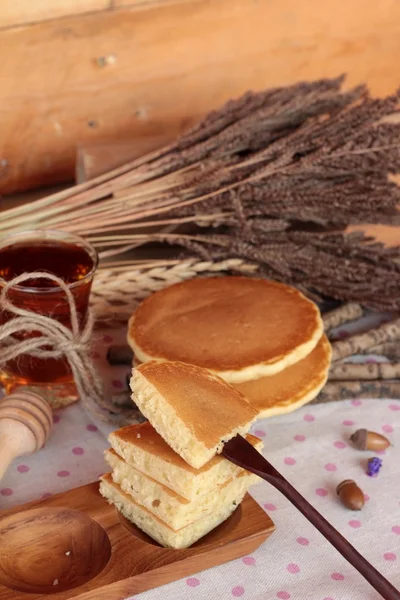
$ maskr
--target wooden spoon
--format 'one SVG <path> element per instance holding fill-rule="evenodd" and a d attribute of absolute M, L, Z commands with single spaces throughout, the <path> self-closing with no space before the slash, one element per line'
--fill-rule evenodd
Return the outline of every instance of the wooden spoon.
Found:
<path fill-rule="evenodd" d="M 11 462 L 17 457 L 35 452 L 43 446 L 48 438 L 53 424 L 51 408 L 43 398 L 30 392 L 18 391 L 2 399 L 0 403 L 0 481 Z"/>
<path fill-rule="evenodd" d="M 354 566 L 385 600 L 400 600 L 400 592 L 371 565 L 317 510 L 247 441 L 238 435 L 226 443 L 221 454 L 233 463 L 261 477 L 281 492 L 324 536 L 342 555 L 348 562 Z"/>

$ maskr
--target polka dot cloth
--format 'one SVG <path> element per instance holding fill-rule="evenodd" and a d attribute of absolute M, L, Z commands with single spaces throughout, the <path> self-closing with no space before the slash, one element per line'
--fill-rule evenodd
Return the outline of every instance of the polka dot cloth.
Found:
<path fill-rule="evenodd" d="M 264 441 L 264 452 L 270 461 L 364 556 L 396 586 L 400 588 L 400 473 L 395 449 L 400 446 L 400 400 L 353 400 L 310 406 L 280 417 L 257 421 L 251 431 Z M 190 575 L 181 580 L 130 598 L 130 600 L 232 600 L 239 597 L 245 600 L 348 600 L 363 600 L 378 597 L 361 577 L 314 529 L 279 492 L 264 482 L 252 488 L 252 495 L 275 522 L 276 531 L 261 547 L 229 563 Z M 105 437 L 111 429 L 86 414 L 81 405 L 74 405 L 55 414 L 53 435 L 46 447 L 36 454 L 16 460 L 0 483 L 0 511 L 33 500 L 50 496 L 95 480 L 107 469 L 102 454 L 108 445 Z M 382 455 L 383 465 L 377 479 L 366 476 L 366 461 L 374 454 L 357 452 L 349 442 L 349 436 L 360 426 L 377 431 L 389 437 L 395 446 Z M 103 361 L 109 343 L 123 343 L 124 331 L 120 334 L 108 333 L 101 337 L 96 349 L 110 393 L 117 393 L 125 384 L 126 369 L 111 368 Z M 369 500 L 362 511 L 355 513 L 342 506 L 335 492 L 337 484 L 344 479 L 355 479 Z"/>

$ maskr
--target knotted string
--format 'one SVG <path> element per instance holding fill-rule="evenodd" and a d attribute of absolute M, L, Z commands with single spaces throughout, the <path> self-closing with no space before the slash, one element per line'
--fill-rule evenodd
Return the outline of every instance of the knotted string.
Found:
<path fill-rule="evenodd" d="M 85 325 L 81 330 L 75 299 L 71 291 L 66 283 L 56 275 L 38 271 L 31 273 L 24 273 L 5 283 L 1 292 L 0 299 L 0 308 L 15 316 L 0 327 L 0 369 L 4 367 L 8 361 L 12 360 L 21 355 L 27 355 L 42 359 L 51 358 L 58 359 L 65 357 L 69 364 L 79 396 L 86 407 L 104 421 L 110 421 L 117 422 L 121 420 L 118 408 L 109 405 L 104 399 L 102 382 L 96 370 L 91 357 L 91 340 L 94 323 L 93 315 L 89 309 Z M 66 295 L 70 313 L 71 329 L 54 319 L 17 306 L 10 299 L 9 290 L 33 278 L 43 278 L 54 282 Z M 37 332 L 42 335 L 22 340 L 16 339 L 15 334 L 20 332 Z M 130 415 L 125 413 L 123 418 L 126 423 Z"/>

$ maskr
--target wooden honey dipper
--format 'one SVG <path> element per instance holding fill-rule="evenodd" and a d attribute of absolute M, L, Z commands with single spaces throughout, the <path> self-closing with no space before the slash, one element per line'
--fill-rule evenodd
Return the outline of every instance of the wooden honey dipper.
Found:
<path fill-rule="evenodd" d="M 43 447 L 49 436 L 53 424 L 51 408 L 43 398 L 33 393 L 20 390 L 6 397 L 0 402 L 0 481 L 11 462 L 16 458 L 20 456 L 33 453 Z"/>

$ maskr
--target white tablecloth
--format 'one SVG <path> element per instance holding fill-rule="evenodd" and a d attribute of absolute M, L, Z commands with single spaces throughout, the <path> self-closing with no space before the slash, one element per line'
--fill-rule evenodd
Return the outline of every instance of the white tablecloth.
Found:
<path fill-rule="evenodd" d="M 379 570 L 396 586 L 400 586 L 400 400 L 380 400 L 344 401 L 322 405 L 312 405 L 287 415 L 257 422 L 252 431 L 264 439 L 264 451 L 271 463 Z M 253 488 L 252 494 L 271 516 L 276 525 L 276 532 L 252 555 L 140 595 L 140 600 L 228 600 L 241 597 L 245 600 L 378 600 L 379 596 L 369 585 L 281 495 L 264 481 Z M 93 481 L 106 470 L 102 453 L 107 446 L 106 435 L 110 428 L 92 419 L 78 403 L 55 414 L 54 432 L 46 447 L 34 455 L 17 460 L 0 483 L 0 506 L 1 510 Z M 377 478 L 366 476 L 366 461 L 374 453 L 356 451 L 349 443 L 349 434 L 361 427 L 385 433 L 395 444 L 382 455 L 383 465 Z M 338 483 L 347 478 L 353 478 L 368 496 L 364 510 L 356 513 L 344 508 L 337 499 L 335 489 Z M 117 390 L 123 386 L 126 369 L 105 367 L 104 374 L 111 387 Z M 112 341 L 112 336 L 107 334 L 101 348 Z"/>

